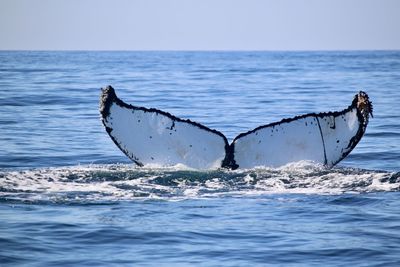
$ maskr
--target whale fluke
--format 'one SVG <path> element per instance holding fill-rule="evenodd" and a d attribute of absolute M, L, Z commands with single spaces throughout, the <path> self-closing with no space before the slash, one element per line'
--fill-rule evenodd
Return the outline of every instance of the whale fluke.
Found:
<path fill-rule="evenodd" d="M 324 164 L 329 167 L 333 166 L 347 156 L 355 147 L 365 132 L 373 108 L 368 96 L 365 92 L 360 91 L 354 98 L 350 106 L 341 111 L 321 113 L 312 113 L 303 115 L 258 127 L 253 130 L 240 134 L 229 144 L 227 138 L 220 132 L 189 120 L 181 119 L 161 110 L 130 105 L 119 99 L 111 86 L 103 87 L 100 102 L 100 111 L 103 124 L 114 143 L 132 160 L 139 166 L 149 165 L 156 166 L 170 166 L 181 164 L 198 169 L 215 169 L 221 167 L 232 169 L 241 168 L 251 168 L 259 166 L 278 167 L 291 162 L 306 160 Z"/>
<path fill-rule="evenodd" d="M 225 136 L 218 131 L 214 130 L 195 122 L 178 118 L 166 112 L 152 108 L 147 108 L 130 105 L 125 103 L 117 97 L 114 90 L 110 85 L 102 90 L 100 102 L 100 112 L 102 117 L 102 121 L 109 135 L 116 145 L 132 160 L 139 166 L 149 165 L 164 166 L 173 166 L 179 164 L 183 164 L 190 167 L 198 169 L 215 169 L 220 167 L 229 165 L 229 144 Z"/>
<path fill-rule="evenodd" d="M 351 105 L 342 111 L 337 112 L 317 113 L 312 113 L 288 119 L 258 127 L 251 131 L 241 134 L 235 138 L 232 144 L 236 163 L 243 168 L 251 168 L 257 166 L 263 166 L 278 167 L 288 163 L 303 160 L 308 160 L 323 164 L 330 167 L 335 165 L 349 154 L 359 142 L 365 131 L 367 126 L 370 113 L 372 116 L 372 105 L 366 93 L 361 91 L 354 97 Z"/>

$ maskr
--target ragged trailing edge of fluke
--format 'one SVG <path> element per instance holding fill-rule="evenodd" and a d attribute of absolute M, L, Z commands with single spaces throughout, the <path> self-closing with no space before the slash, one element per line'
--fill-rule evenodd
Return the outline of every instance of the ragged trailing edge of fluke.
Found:
<path fill-rule="evenodd" d="M 363 117 L 363 123 L 365 126 L 366 127 L 368 123 L 370 114 L 373 119 L 373 107 L 372 103 L 369 99 L 369 97 L 366 92 L 360 91 L 354 98 L 353 102 L 356 102 L 356 104 L 354 103 L 351 105 L 356 105 L 357 108 Z"/>
<path fill-rule="evenodd" d="M 185 122 L 202 129 L 216 134 L 226 139 L 226 137 L 220 132 L 214 129 L 211 129 L 199 123 L 192 121 L 188 119 L 182 119 L 173 115 L 169 113 L 158 109 L 152 108 L 141 107 L 128 104 L 124 102 L 118 98 L 113 87 L 109 85 L 109 86 L 101 89 L 102 93 L 100 99 L 100 107 L 99 109 L 102 116 L 102 121 L 106 121 L 108 116 L 110 115 L 110 108 L 113 103 L 117 104 L 118 106 L 130 109 L 137 110 L 141 110 L 147 112 L 153 112 L 167 117 L 175 121 Z M 226 140 L 227 144 L 229 142 Z"/>
<path fill-rule="evenodd" d="M 176 117 L 170 113 L 152 108 L 137 107 L 125 103 L 117 97 L 114 90 L 110 85 L 102 90 L 100 101 L 100 110 L 103 124 L 114 143 L 130 158 L 139 166 L 155 163 L 159 163 L 163 166 L 180 163 L 196 168 L 204 169 L 217 166 L 232 169 L 240 167 L 250 168 L 257 166 L 263 166 L 274 167 L 297 160 L 310 160 L 322 163 L 328 166 L 333 166 L 347 156 L 360 140 L 366 129 L 373 108 L 368 96 L 365 92 L 360 91 L 354 98 L 350 106 L 342 111 L 318 113 L 311 113 L 287 119 L 261 126 L 255 129 L 239 135 L 229 144 L 226 137 L 220 132 L 209 128 L 198 123 Z M 293 132 L 300 132 L 306 128 L 307 122 L 314 125 L 311 130 L 316 132 L 320 137 L 297 134 L 294 137 L 288 134 L 276 134 L 273 140 L 266 134 L 262 140 L 266 143 L 278 145 L 279 151 L 268 151 L 269 147 L 260 147 L 261 151 L 257 151 L 250 143 L 261 136 L 264 131 L 272 129 L 290 130 L 297 126 Z M 132 114 L 140 110 L 143 114 L 128 116 L 146 116 L 142 118 L 149 122 L 154 120 L 154 116 L 158 117 L 158 123 L 144 126 L 138 124 L 121 126 L 120 124 L 133 124 L 114 117 L 110 114 L 111 108 L 115 103 L 119 109 L 131 110 Z M 147 149 L 152 148 L 153 157 L 145 154 L 138 145 L 130 144 L 133 138 L 143 138 L 145 130 L 155 134 L 160 140 L 155 138 L 149 143 L 147 139 L 143 139 L 148 145 Z M 297 138 L 302 143 L 320 143 L 321 149 L 309 148 L 305 151 L 298 151 L 297 146 L 287 147 L 287 140 L 292 141 Z M 171 130 L 177 125 L 179 140 L 171 139 L 173 132 L 166 135 L 159 124 L 169 122 Z M 199 154 L 200 159 L 196 160 L 195 148 L 203 144 L 202 151 L 209 150 L 203 155 Z M 250 158 L 255 154 L 259 160 L 261 152 L 261 161 L 243 162 L 240 158 Z M 217 139 L 218 144 L 214 143 L 210 147 L 204 139 Z M 173 147 L 178 143 L 185 143 L 190 144 L 190 149 L 183 147 Z M 303 158 L 295 158 L 287 156 L 293 154 L 304 155 Z M 348 121 L 357 119 L 357 124 L 350 125 Z M 167 147 L 156 141 L 169 142 Z M 304 121 L 306 126 L 298 126 L 300 121 Z M 281 157 L 280 161 L 273 160 L 275 156 Z M 112 133 L 116 125 L 119 132 Z M 243 146 L 235 152 L 235 146 Z M 207 160 L 211 157 L 212 163 L 208 164 Z M 198 139 L 192 137 L 198 133 Z M 158 145 L 158 150 L 151 146 Z M 130 134 L 120 134 L 126 131 Z M 190 130 L 190 134 L 184 133 Z M 223 158 L 219 155 L 224 153 Z M 162 132 L 161 136 L 156 134 Z M 211 153 L 212 149 L 217 150 Z"/>

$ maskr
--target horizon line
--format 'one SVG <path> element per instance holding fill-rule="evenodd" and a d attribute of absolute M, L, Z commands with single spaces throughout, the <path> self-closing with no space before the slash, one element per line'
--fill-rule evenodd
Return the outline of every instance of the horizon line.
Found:
<path fill-rule="evenodd" d="M 395 49 L 0 49 L 0 52 L 395 52 L 400 51 L 400 47 Z"/>

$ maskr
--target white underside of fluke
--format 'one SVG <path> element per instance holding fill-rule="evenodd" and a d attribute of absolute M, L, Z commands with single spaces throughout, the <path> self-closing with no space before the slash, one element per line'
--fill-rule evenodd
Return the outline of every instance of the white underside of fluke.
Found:
<path fill-rule="evenodd" d="M 283 122 L 278 124 L 264 127 L 238 138 L 234 142 L 234 157 L 237 164 L 242 168 L 252 168 L 258 166 L 278 167 L 293 162 L 304 160 L 311 161 L 332 166 L 337 163 L 348 150 L 351 138 L 355 136 L 359 128 L 359 124 L 356 110 L 355 109 L 339 116 L 328 115 L 319 117 L 315 115 L 308 116 L 287 122 Z"/>
<path fill-rule="evenodd" d="M 366 93 L 360 91 L 355 97 L 351 105 L 343 111 L 303 115 L 259 127 L 249 132 L 238 135 L 230 145 L 225 136 L 221 133 L 189 120 L 183 120 L 163 111 L 128 105 L 117 97 L 113 88 L 109 85 L 101 94 L 100 109 L 103 123 L 107 131 L 114 142 L 121 150 L 139 166 L 147 165 L 164 167 L 182 164 L 194 169 L 214 169 L 222 167 L 233 169 L 239 168 L 268 167 L 279 167 L 293 162 L 304 161 L 311 161 L 329 166 L 333 166 L 349 154 L 352 149 L 357 145 L 364 133 L 368 123 L 369 114 L 372 114 L 372 105 Z"/>
<path fill-rule="evenodd" d="M 242 168 L 252 168 L 258 166 L 278 167 L 286 164 L 290 162 L 296 162 L 302 160 L 306 160 L 320 162 L 324 160 L 324 151 L 321 136 L 316 118 L 310 117 L 269 127 L 262 128 L 238 139 L 234 141 L 235 148 L 234 153 L 236 163 Z"/>
<path fill-rule="evenodd" d="M 111 134 L 120 147 L 131 159 L 135 160 L 138 164 L 158 166 L 173 166 L 179 164 L 183 164 L 190 167 L 198 169 L 215 169 L 220 167 L 225 156 L 225 142 L 222 137 L 185 122 L 179 121 L 175 121 L 168 117 L 160 113 L 141 110 L 131 110 L 113 103 L 110 108 L 110 114 L 104 125 L 112 130 Z"/>

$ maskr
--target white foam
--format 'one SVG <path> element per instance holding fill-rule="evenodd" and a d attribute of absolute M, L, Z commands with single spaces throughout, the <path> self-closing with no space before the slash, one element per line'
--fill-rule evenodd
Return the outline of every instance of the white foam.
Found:
<path fill-rule="evenodd" d="M 259 168 L 246 170 L 230 171 L 223 170 L 202 172 L 179 166 L 160 169 L 142 168 L 137 168 L 130 165 L 95 165 L 13 171 L 0 172 L 0 198 L 7 200 L 30 201 L 80 202 L 160 199 L 169 200 L 178 200 L 190 198 L 196 198 L 230 196 L 238 197 L 243 196 L 269 194 L 331 194 L 399 191 L 400 187 L 400 179 L 390 179 L 394 173 L 361 170 L 346 168 L 327 169 L 320 165 L 316 165 L 309 162 L 299 162 L 286 165 L 277 169 L 269 168 Z"/>

